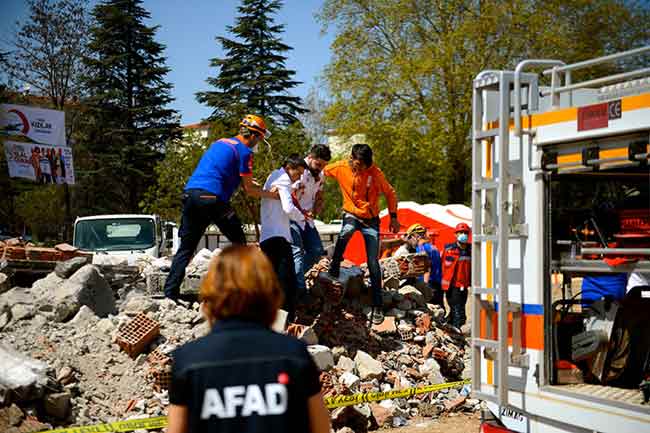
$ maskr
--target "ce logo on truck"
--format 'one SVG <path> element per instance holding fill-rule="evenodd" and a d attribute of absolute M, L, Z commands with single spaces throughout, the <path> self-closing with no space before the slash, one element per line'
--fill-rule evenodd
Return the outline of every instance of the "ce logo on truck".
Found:
<path fill-rule="evenodd" d="M 622 118 L 622 113 L 621 100 L 616 100 L 608 103 L 608 116 L 609 120 L 618 119 Z"/>

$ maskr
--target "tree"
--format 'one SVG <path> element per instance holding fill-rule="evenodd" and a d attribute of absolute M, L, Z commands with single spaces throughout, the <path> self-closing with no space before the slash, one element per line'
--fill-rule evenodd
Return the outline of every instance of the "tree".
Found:
<path fill-rule="evenodd" d="M 647 23 L 649 4 L 618 0 L 526 1 L 472 0 L 325 0 L 320 16 L 324 27 L 335 26 L 338 32 L 332 47 L 333 57 L 324 74 L 333 101 L 326 110 L 325 120 L 338 135 L 365 134 L 375 150 L 379 164 L 396 187 L 401 199 L 425 202 L 469 202 L 471 143 L 470 139 L 472 79 L 483 69 L 513 69 L 520 60 L 527 58 L 558 58 L 572 62 L 639 45 L 648 39 Z M 612 29 L 622 30 L 612 34 Z"/>
<path fill-rule="evenodd" d="M 89 54 L 85 61 L 88 72 L 85 78 L 86 90 L 89 96 L 85 102 L 88 107 L 88 119 L 85 138 L 86 148 L 90 153 L 89 167 L 96 190 L 94 195 L 104 208 L 120 211 L 136 211 L 144 193 L 153 181 L 154 166 L 161 158 L 166 142 L 180 138 L 179 119 L 175 110 L 167 107 L 173 100 L 171 93 L 172 85 L 164 80 L 169 68 L 165 65 L 164 46 L 154 40 L 157 26 L 149 27 L 143 22 L 151 16 L 141 5 L 142 0 L 107 0 L 97 5 L 92 12 L 95 22 L 90 31 Z M 104 187 L 111 184 L 110 191 Z"/>
<path fill-rule="evenodd" d="M 213 108 L 211 119 L 229 117 L 239 118 L 248 111 L 266 118 L 273 118 L 277 123 L 287 125 L 298 120 L 297 116 L 305 112 L 299 97 L 289 95 L 288 91 L 300 83 L 292 79 L 296 72 L 285 68 L 286 54 L 292 48 L 281 42 L 279 35 L 284 31 L 284 25 L 276 25 L 272 16 L 283 6 L 281 0 L 242 0 L 242 4 L 238 7 L 239 15 L 234 26 L 226 27 L 237 39 L 231 39 L 220 36 L 216 38 L 225 52 L 224 57 L 211 59 L 211 66 L 218 68 L 217 76 L 208 78 L 207 82 L 216 89 L 197 93 L 197 100 Z"/>
<path fill-rule="evenodd" d="M 87 0 L 28 0 L 29 16 L 23 24 L 16 23 L 18 28 L 15 35 L 10 41 L 7 47 L 8 51 L 0 54 L 0 62 L 7 80 L 7 89 L 20 90 L 26 89 L 43 98 L 41 104 L 55 109 L 66 111 L 66 134 L 68 138 L 75 132 L 76 114 L 74 103 L 82 94 L 83 57 L 86 49 L 89 22 Z M 8 220 L 14 220 L 14 199 L 19 193 L 26 203 L 36 199 L 40 193 L 35 191 L 32 198 L 26 182 L 8 180 L 2 184 L 7 188 L 7 196 L 10 202 Z M 63 204 L 66 211 L 62 226 L 64 239 L 70 239 L 71 216 L 70 191 L 66 183 L 63 187 Z M 7 97 L 8 101 L 16 98 Z"/>
<path fill-rule="evenodd" d="M 299 117 L 312 144 L 324 144 L 327 140 L 328 129 L 323 117 L 328 105 L 323 87 L 318 83 L 311 88 L 305 99 L 305 107 L 307 111 Z"/>
<path fill-rule="evenodd" d="M 4 67 L 10 88 L 19 89 L 29 86 L 33 92 L 49 98 L 52 108 L 63 109 L 69 101 L 82 95 L 81 78 L 84 66 L 82 60 L 86 48 L 88 28 L 87 0 L 28 0 L 29 16 L 23 24 L 16 23 L 19 28 L 16 34 L 7 47 L 9 51 L 0 56 L 0 64 Z"/>

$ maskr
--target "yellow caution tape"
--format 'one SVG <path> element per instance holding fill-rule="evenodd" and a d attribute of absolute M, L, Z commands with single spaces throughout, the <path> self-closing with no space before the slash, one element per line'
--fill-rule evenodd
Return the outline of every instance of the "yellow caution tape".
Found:
<path fill-rule="evenodd" d="M 326 407 L 329 409 L 391 399 L 406 398 L 421 394 L 428 393 L 450 388 L 457 387 L 470 383 L 469 379 L 465 380 L 418 387 L 414 387 L 383 392 L 375 392 L 361 393 L 350 395 L 343 395 L 332 397 L 325 398 Z M 140 429 L 150 430 L 153 429 L 159 429 L 167 426 L 167 417 L 162 416 L 150 418 L 137 419 L 85 426 L 64 428 L 52 430 L 48 430 L 47 433 L 89 433 L 112 432 L 128 432 Z"/>
<path fill-rule="evenodd" d="M 362 393 L 350 395 L 343 395 L 332 397 L 325 398 L 326 407 L 330 409 L 347 406 L 390 399 L 407 398 L 417 395 L 460 386 L 470 383 L 470 379 L 465 380 L 418 387 L 407 388 L 398 390 L 394 390 L 383 392 L 376 392 Z"/>
<path fill-rule="evenodd" d="M 167 426 L 167 416 L 159 416 L 159 417 L 136 419 L 86 426 L 64 428 L 52 430 L 48 430 L 47 433 L 84 433 L 107 432 L 128 432 L 140 429 L 144 429 L 148 430 L 155 429 L 159 429 Z"/>

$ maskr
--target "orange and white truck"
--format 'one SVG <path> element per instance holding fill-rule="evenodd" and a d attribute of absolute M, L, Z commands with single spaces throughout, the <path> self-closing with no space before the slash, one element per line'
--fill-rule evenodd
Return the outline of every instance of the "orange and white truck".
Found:
<path fill-rule="evenodd" d="M 472 271 L 472 389 L 475 397 L 485 400 L 493 419 L 482 422 L 482 432 L 602 432 L 631 433 L 650 432 L 650 286 L 650 170 L 650 46 L 573 64 L 539 58 L 520 62 L 513 71 L 489 70 L 480 73 L 473 82 Z"/>

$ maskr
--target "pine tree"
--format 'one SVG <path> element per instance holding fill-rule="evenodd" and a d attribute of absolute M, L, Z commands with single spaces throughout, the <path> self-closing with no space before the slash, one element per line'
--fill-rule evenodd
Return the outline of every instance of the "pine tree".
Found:
<path fill-rule="evenodd" d="M 172 85 L 164 80 L 169 68 L 165 65 L 164 46 L 154 40 L 158 26 L 148 27 L 143 22 L 151 16 L 141 5 L 142 0 L 105 0 L 93 9 L 95 24 L 91 29 L 89 48 L 90 54 L 85 61 L 88 68 L 86 87 L 89 98 L 87 102 L 90 109 L 87 142 L 88 149 L 97 156 L 94 160 L 94 174 L 101 191 L 98 198 L 103 201 L 106 209 L 136 211 L 141 197 L 152 182 L 154 165 L 162 156 L 162 150 L 166 142 L 180 137 L 179 118 L 175 110 L 168 108 L 169 103 L 173 101 L 171 94 Z M 104 180 L 110 181 L 111 188 L 106 190 Z"/>
<path fill-rule="evenodd" d="M 196 93 L 198 101 L 214 108 L 211 118 L 238 117 L 245 112 L 251 112 L 274 119 L 278 123 L 289 124 L 298 120 L 297 116 L 306 112 L 299 97 L 289 95 L 288 91 L 300 83 L 292 79 L 296 72 L 286 68 L 285 63 L 287 57 L 283 54 L 293 49 L 281 41 L 279 35 L 284 31 L 284 25 L 275 24 L 272 15 L 282 7 L 282 0 L 242 0 L 235 26 L 228 26 L 227 31 L 237 38 L 216 37 L 225 52 L 224 58 L 211 58 L 211 66 L 219 69 L 217 76 L 208 78 L 207 82 L 217 90 Z"/>

